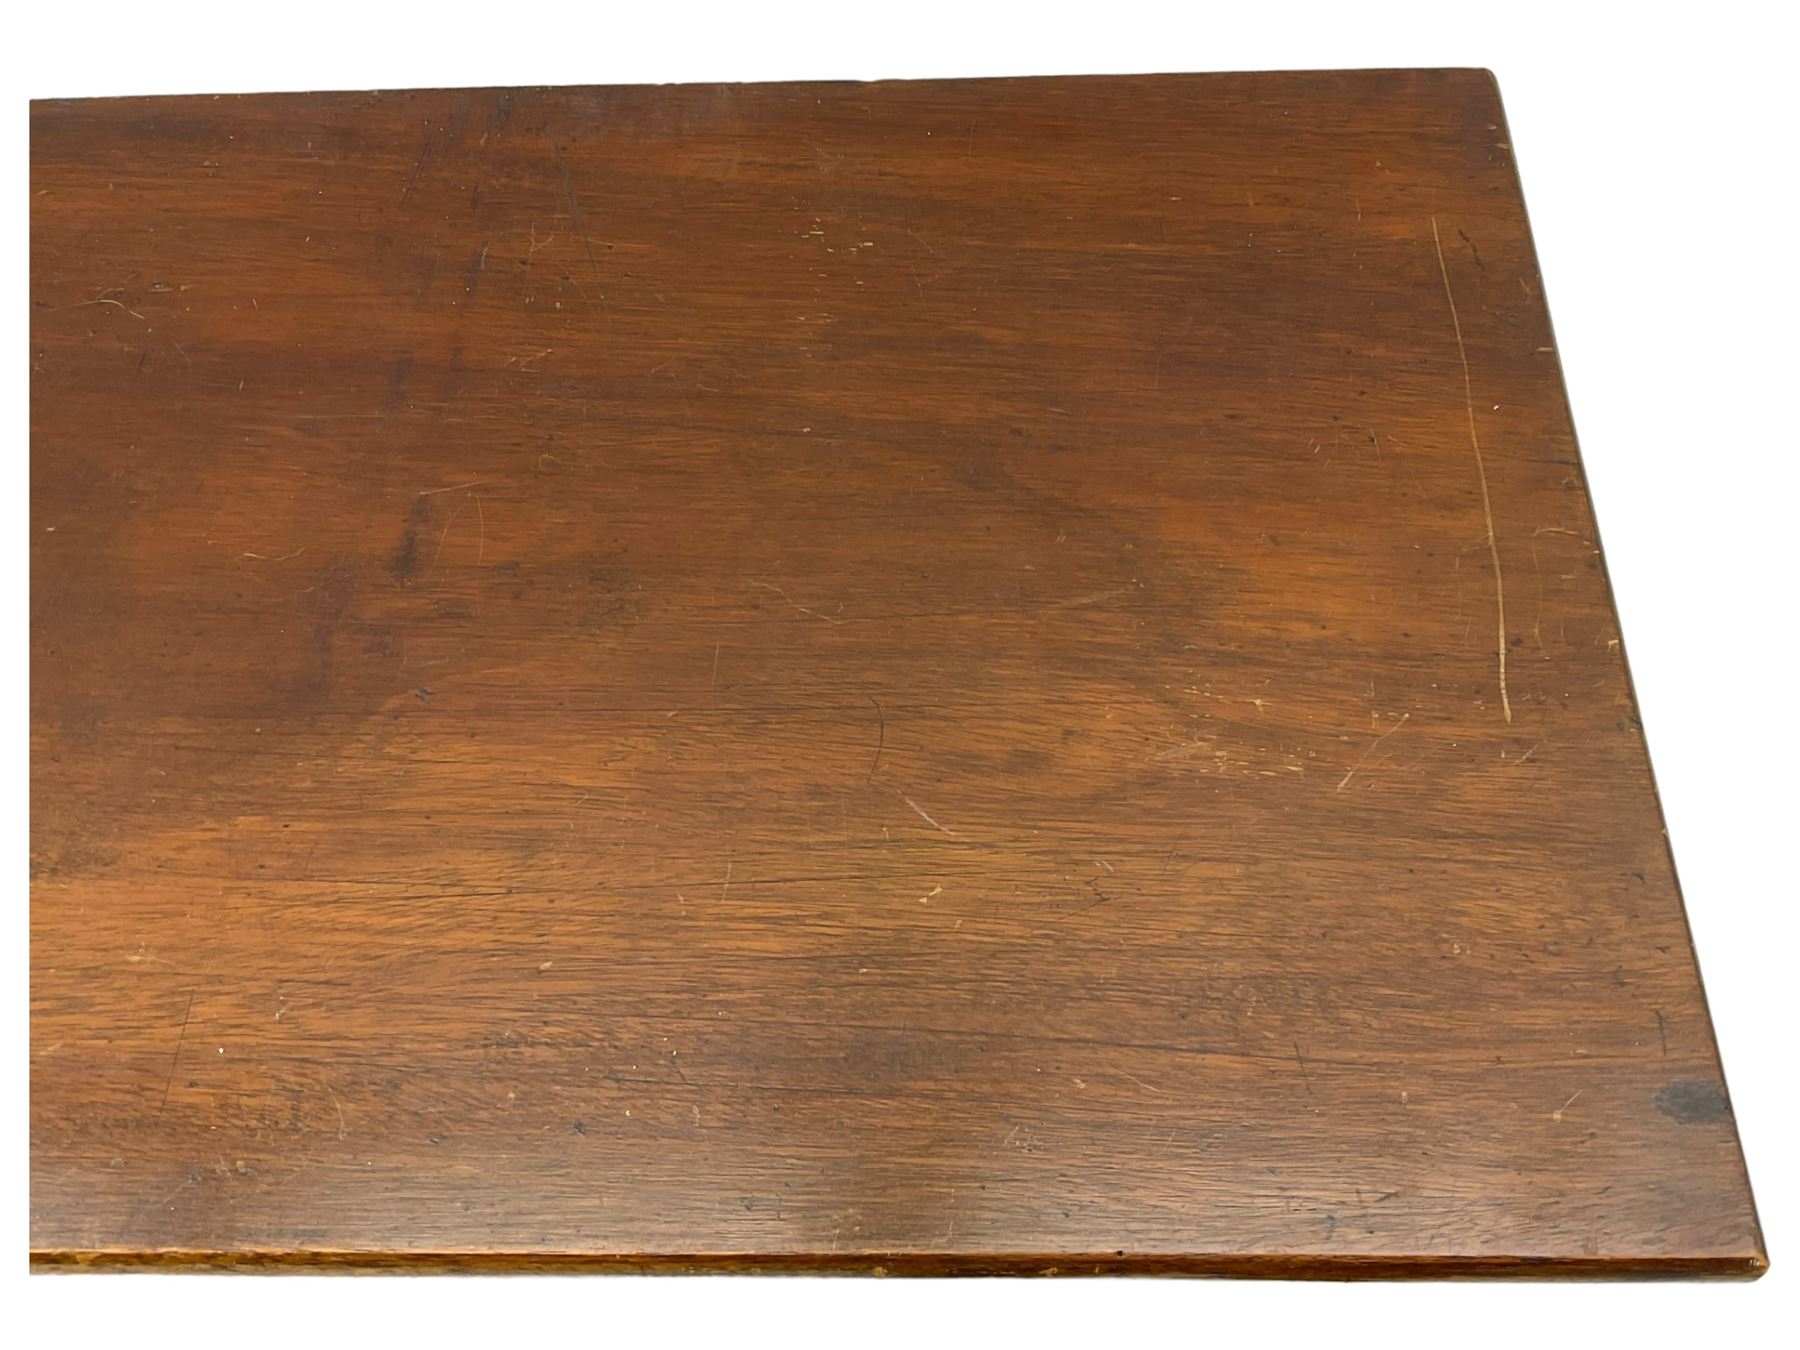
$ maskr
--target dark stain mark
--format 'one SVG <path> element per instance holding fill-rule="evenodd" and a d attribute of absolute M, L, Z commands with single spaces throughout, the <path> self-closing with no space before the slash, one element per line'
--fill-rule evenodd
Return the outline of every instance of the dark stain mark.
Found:
<path fill-rule="evenodd" d="M 1667 1058 L 1668 1052 L 1668 1044 L 1666 1032 L 1666 1024 L 1663 1012 L 1657 1009 L 1654 1014 L 1657 1024 L 1662 1056 Z"/>
<path fill-rule="evenodd" d="M 77 694 L 64 695 L 60 702 L 59 731 L 69 746 L 85 749 L 90 748 L 95 744 L 106 721 L 106 708 L 99 701 Z"/>
<path fill-rule="evenodd" d="M 68 812 L 62 819 L 61 838 L 35 840 L 29 863 L 29 875 L 33 879 L 101 871 L 117 862 L 121 851 L 114 841 L 121 832 L 115 815 L 90 810 Z"/>
<path fill-rule="evenodd" d="M 415 691 L 415 696 L 421 701 L 428 701 L 432 692 L 426 685 L 419 685 Z"/>
<path fill-rule="evenodd" d="M 395 579 L 403 584 L 409 583 L 416 573 L 420 562 L 420 531 L 432 518 L 431 504 L 424 496 L 415 498 L 399 545 L 390 566 L 390 570 Z"/>
<path fill-rule="evenodd" d="M 496 94 L 494 111 L 489 124 L 491 132 L 497 134 L 504 129 L 512 116 L 514 97 L 512 91 L 501 91 Z"/>
<path fill-rule="evenodd" d="M 563 157 L 560 146 L 554 146 L 555 160 L 561 175 L 563 188 L 571 220 L 581 237 L 592 275 L 597 287 L 601 281 L 590 238 L 580 209 L 571 172 Z M 602 292 L 600 299 L 605 298 Z"/>
<path fill-rule="evenodd" d="M 462 343 L 458 341 L 453 344 L 443 379 L 437 416 L 439 420 L 446 420 L 461 394 L 466 377 Z"/>
<path fill-rule="evenodd" d="M 414 264 L 415 272 L 418 279 L 416 296 L 419 301 L 424 302 L 429 299 L 430 292 L 435 280 L 438 262 L 434 256 L 421 255 Z"/>
<path fill-rule="evenodd" d="M 979 492 L 990 493 L 1005 491 L 1013 486 L 1013 478 L 1000 462 L 992 449 L 985 446 L 978 446 L 970 451 L 969 456 L 962 469 L 962 475 L 971 488 Z"/>
<path fill-rule="evenodd" d="M 472 95 L 466 92 L 453 102 L 448 118 L 447 139 L 452 146 L 461 145 L 465 139 L 472 106 Z"/>
<path fill-rule="evenodd" d="M 383 416 L 401 411 L 405 405 L 414 363 L 413 357 L 409 354 L 398 358 L 392 366 L 382 408 Z"/>
<path fill-rule="evenodd" d="M 1703 1080 L 1682 1080 L 1668 1084 L 1656 1094 L 1655 1105 L 1663 1115 L 1683 1125 L 1712 1123 L 1730 1117 L 1731 1111 L 1727 1098 L 1716 1086 Z"/>
<path fill-rule="evenodd" d="M 573 1132 L 578 1135 L 585 1135 L 586 1131 L 584 1122 L 578 1119 L 573 1122 L 572 1127 Z"/>
<path fill-rule="evenodd" d="M 357 586 L 356 558 L 340 555 L 330 561 L 313 584 L 302 593 L 301 610 L 311 621 L 313 656 L 312 668 L 301 677 L 293 695 L 296 706 L 318 708 L 329 702 L 336 686 L 334 675 L 334 650 L 340 626 L 351 605 Z"/>
<path fill-rule="evenodd" d="M 484 241 L 480 248 L 471 258 L 464 275 L 464 289 L 465 297 L 472 297 L 478 288 L 481 273 L 485 270 L 485 263 L 491 241 Z"/>
<path fill-rule="evenodd" d="M 635 620 L 641 609 L 638 593 L 641 588 L 626 567 L 615 561 L 589 560 L 587 564 L 588 593 L 576 599 L 575 620 L 578 631 L 588 637 L 604 636 Z"/>

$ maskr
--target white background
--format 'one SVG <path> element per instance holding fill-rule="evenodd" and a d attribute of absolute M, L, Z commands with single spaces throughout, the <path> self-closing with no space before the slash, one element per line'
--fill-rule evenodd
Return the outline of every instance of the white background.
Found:
<path fill-rule="evenodd" d="M 6 21 L 7 289 L 5 440 L 0 442 L 6 707 L 5 841 L 9 1006 L 5 1183 L 15 1344 L 339 1346 L 413 1339 L 442 1344 L 549 1344 L 1026 1342 L 1432 1344 L 1791 1344 L 1800 1316 L 1800 1194 L 1796 1194 L 1794 865 L 1796 452 L 1794 40 L 1774 5 L 1388 4 L 984 4 L 570 5 L 529 0 L 508 4 L 140 4 L 20 5 Z M 859 1279 L 26 1277 L 27 728 L 26 97 L 384 87 L 1052 74 L 1437 65 L 1491 67 L 1505 99 L 1624 632 L 1774 1269 L 1759 1285 L 1365 1286 L 1149 1281 L 876 1281 Z"/>

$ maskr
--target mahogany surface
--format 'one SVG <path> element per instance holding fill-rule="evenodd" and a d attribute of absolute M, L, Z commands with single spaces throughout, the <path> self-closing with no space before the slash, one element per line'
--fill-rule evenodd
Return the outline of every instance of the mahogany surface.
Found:
<path fill-rule="evenodd" d="M 1326 1275 L 1759 1273 L 1765 1259 L 1631 689 L 1498 94 L 1485 72 L 1452 70 L 897 83 L 539 89 L 40 102 L 31 108 L 31 1245 L 35 1263 Z"/>

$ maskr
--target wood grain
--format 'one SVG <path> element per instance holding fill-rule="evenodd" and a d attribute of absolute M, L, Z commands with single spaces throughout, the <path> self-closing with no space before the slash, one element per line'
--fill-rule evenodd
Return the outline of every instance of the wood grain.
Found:
<path fill-rule="evenodd" d="M 1645 752 L 1497 93 L 1482 71 L 346 94 L 35 103 L 31 112 L 32 1256 L 39 1263 L 1314 1275 L 1755 1275 L 1764 1253 Z"/>

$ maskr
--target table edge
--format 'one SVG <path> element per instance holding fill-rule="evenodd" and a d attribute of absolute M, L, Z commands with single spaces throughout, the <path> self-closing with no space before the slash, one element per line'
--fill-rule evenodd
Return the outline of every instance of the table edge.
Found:
<path fill-rule="evenodd" d="M 33 1248 L 30 1253 L 31 1273 L 188 1272 L 451 1274 L 578 1274 L 847 1275 L 912 1277 L 1141 1276 L 1293 1280 L 1711 1280 L 1754 1281 L 1768 1272 L 1767 1254 L 1760 1248 L 1741 1254 L 1675 1255 L 1354 1255 L 1314 1253 L 1203 1253 L 1177 1254 L 881 1251 L 760 1253 L 696 1252 L 459 1251 L 111 1249 Z"/>

